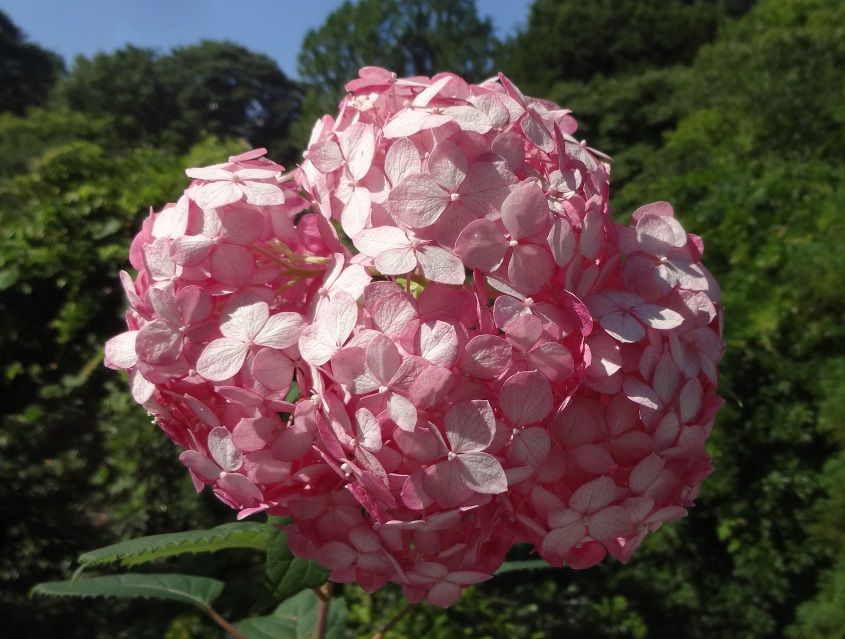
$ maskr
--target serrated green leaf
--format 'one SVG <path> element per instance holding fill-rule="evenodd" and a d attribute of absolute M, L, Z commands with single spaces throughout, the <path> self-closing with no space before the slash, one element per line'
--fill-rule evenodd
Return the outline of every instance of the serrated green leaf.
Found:
<path fill-rule="evenodd" d="M 553 568 L 547 562 L 541 559 L 534 560 L 528 560 L 504 562 L 495 573 L 495 575 L 516 571 L 549 569 Z"/>
<path fill-rule="evenodd" d="M 84 578 L 71 581 L 47 582 L 35 585 L 30 595 L 87 597 L 147 598 L 177 601 L 194 605 L 204 611 L 209 609 L 212 602 L 219 596 L 224 586 L 223 582 L 214 579 L 181 574 L 122 574 Z"/>
<path fill-rule="evenodd" d="M 268 524 L 256 522 L 232 522 L 211 529 L 156 535 L 129 540 L 84 553 L 79 558 L 81 565 L 77 575 L 87 568 L 93 566 L 114 563 L 129 567 L 176 555 L 188 553 L 213 552 L 235 548 L 247 548 L 259 550 L 266 550 L 269 537 L 275 534 L 276 529 Z"/>
<path fill-rule="evenodd" d="M 313 561 L 294 557 L 287 544 L 287 535 L 283 530 L 275 529 L 273 535 L 269 537 L 267 548 L 266 573 L 269 588 L 274 596 L 276 601 L 285 600 L 305 589 L 318 587 L 326 582 L 328 577 L 328 572 Z"/>
<path fill-rule="evenodd" d="M 238 629 L 250 639 L 311 639 L 315 633 L 320 600 L 312 590 L 306 590 L 281 603 L 271 615 L 246 619 L 235 624 Z M 325 639 L 343 639 L 347 612 L 344 598 L 338 597 L 331 600 Z"/>

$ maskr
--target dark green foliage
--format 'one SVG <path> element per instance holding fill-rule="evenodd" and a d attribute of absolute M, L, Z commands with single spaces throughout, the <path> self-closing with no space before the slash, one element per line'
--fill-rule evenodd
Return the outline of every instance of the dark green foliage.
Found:
<path fill-rule="evenodd" d="M 291 150 L 287 140 L 288 128 L 299 111 L 300 89 L 282 73 L 272 59 L 229 42 L 204 41 L 197 45 L 178 48 L 163 56 L 152 50 L 129 46 L 111 53 L 101 53 L 90 59 L 79 57 L 67 77 L 58 88 L 58 101 L 73 110 L 109 120 L 114 127 L 120 146 L 150 145 L 183 152 L 205 136 L 238 137 L 255 146 L 267 146 L 279 157 L 289 156 Z"/>
<path fill-rule="evenodd" d="M 752 3 L 747 0 L 725 2 L 713 0 L 603 0 L 588 2 L 573 0 L 536 0 L 532 5 L 527 28 L 505 44 L 499 56 L 499 64 L 506 73 L 515 76 L 529 95 L 546 96 L 553 85 L 560 81 L 588 81 L 599 75 L 607 76 L 623 72 L 633 72 L 691 61 L 701 45 L 711 41 L 724 17 L 741 13 Z"/>
<path fill-rule="evenodd" d="M 174 96 L 178 115 L 171 124 L 172 129 L 183 128 L 182 136 L 192 143 L 200 139 L 198 134 L 241 138 L 253 145 L 267 147 L 275 159 L 287 160 L 294 152 L 288 140 L 289 127 L 300 111 L 301 92 L 299 87 L 287 77 L 270 58 L 229 42 L 204 41 L 197 45 L 177 48 L 159 60 L 158 66 L 167 91 Z"/>
<path fill-rule="evenodd" d="M 267 545 L 266 575 L 268 588 L 273 597 L 274 601 L 284 600 L 304 589 L 317 587 L 326 582 L 328 576 L 328 572 L 312 561 L 294 557 L 288 546 L 286 532 L 276 528 L 269 537 Z"/>
<path fill-rule="evenodd" d="M 54 85 L 62 73 L 64 66 L 59 56 L 27 41 L 25 35 L 9 18 L 6 14 L 0 11 L 0 113 L 9 112 L 21 115 L 30 107 L 45 104 Z"/>

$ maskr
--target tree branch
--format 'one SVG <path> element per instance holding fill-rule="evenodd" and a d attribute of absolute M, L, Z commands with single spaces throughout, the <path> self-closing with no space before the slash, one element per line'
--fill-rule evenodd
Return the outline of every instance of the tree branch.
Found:
<path fill-rule="evenodd" d="M 383 639 L 390 630 L 391 630 L 415 608 L 417 604 L 409 603 L 392 618 L 374 635 L 372 639 Z"/>
<path fill-rule="evenodd" d="M 212 608 L 209 607 L 204 610 L 211 618 L 216 623 L 235 639 L 249 639 Z"/>

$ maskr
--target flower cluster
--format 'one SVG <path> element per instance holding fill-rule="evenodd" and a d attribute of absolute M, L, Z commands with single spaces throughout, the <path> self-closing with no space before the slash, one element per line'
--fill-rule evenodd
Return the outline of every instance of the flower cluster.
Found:
<path fill-rule="evenodd" d="M 514 543 L 529 542 L 548 563 L 586 569 L 610 554 L 626 562 L 647 532 L 684 515 L 712 467 L 704 448 L 717 408 L 717 366 L 722 350 L 718 286 L 701 264 L 702 241 L 684 231 L 665 201 L 635 210 L 631 226 L 615 224 L 610 215 L 608 158 L 572 137 L 577 125 L 567 109 L 525 96 L 504 76 L 474 86 L 449 73 L 404 79 L 369 66 L 351 83 L 336 118 L 325 116 L 317 123 L 301 166 L 287 174 L 256 149 L 213 167 L 187 170 L 193 181 L 179 201 L 148 217 L 129 255 L 138 278 L 120 274 L 130 303 L 127 331 L 107 342 L 106 365 L 129 372 L 132 393 L 176 444 L 198 490 L 207 485 L 242 517 L 262 511 L 291 518 L 288 543 L 297 555 L 319 561 L 337 582 L 355 582 L 371 592 L 392 581 L 411 599 L 448 607 L 459 598 L 463 588 L 490 578 Z"/>

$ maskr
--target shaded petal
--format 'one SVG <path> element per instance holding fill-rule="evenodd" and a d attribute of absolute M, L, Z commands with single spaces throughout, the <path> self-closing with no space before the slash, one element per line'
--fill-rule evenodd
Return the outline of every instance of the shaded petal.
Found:
<path fill-rule="evenodd" d="M 459 454 L 457 459 L 460 463 L 461 476 L 465 484 L 475 492 L 486 494 L 499 494 L 507 491 L 507 478 L 499 461 L 494 457 L 486 453 L 471 453 L 467 454 Z"/>
<path fill-rule="evenodd" d="M 462 258 L 465 265 L 471 269 L 479 269 L 485 272 L 492 272 L 500 266 L 508 249 L 508 244 L 499 226 L 495 222 L 485 219 L 471 221 L 461 232 L 455 243 L 455 253 Z"/>
<path fill-rule="evenodd" d="M 495 420 L 492 408 L 489 402 L 485 400 L 472 400 L 459 403 L 452 407 L 445 415 L 445 431 L 453 452 L 460 453 L 480 452 L 489 447 L 493 440 L 495 429 Z"/>
<path fill-rule="evenodd" d="M 518 240 L 540 234 L 545 232 L 550 220 L 548 203 L 542 188 L 535 181 L 526 181 L 510 192 L 503 202 L 501 208 L 502 221 L 513 239 Z"/>
<path fill-rule="evenodd" d="M 553 406 L 553 400 L 551 387 L 547 379 L 539 373 L 533 372 L 519 372 L 508 378 L 500 391 L 499 400 L 500 407 L 513 426 L 520 426 L 542 420 L 550 414 Z"/>
<path fill-rule="evenodd" d="M 256 379 L 262 384 L 272 390 L 280 390 L 289 388 L 293 377 L 294 369 L 293 363 L 285 354 L 271 348 L 264 348 L 258 352 L 252 363 L 251 370 Z"/>
<path fill-rule="evenodd" d="M 548 251 L 542 246 L 531 244 L 521 244 L 513 248 L 508 267 L 508 277 L 515 289 L 524 294 L 528 295 L 536 293 L 541 290 L 551 276 L 554 270 L 554 264 Z"/>

